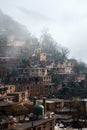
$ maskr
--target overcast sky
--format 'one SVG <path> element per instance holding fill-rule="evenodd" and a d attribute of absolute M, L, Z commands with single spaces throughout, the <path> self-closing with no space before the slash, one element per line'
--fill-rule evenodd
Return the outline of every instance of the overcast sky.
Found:
<path fill-rule="evenodd" d="M 70 54 L 71 58 L 75 58 L 79 60 L 83 61 L 87 63 L 87 0 L 0 0 L 0 9 L 6 14 L 7 14 L 17 21 L 25 25 L 31 33 L 37 36 L 40 35 L 40 34 L 43 29 L 44 28 L 48 28 L 53 38 L 60 44 L 61 44 L 66 47 L 70 50 Z"/>

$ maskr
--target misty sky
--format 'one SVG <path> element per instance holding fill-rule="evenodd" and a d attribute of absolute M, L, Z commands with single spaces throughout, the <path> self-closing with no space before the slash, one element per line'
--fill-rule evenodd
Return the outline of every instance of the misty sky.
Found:
<path fill-rule="evenodd" d="M 61 44 L 66 47 L 70 50 L 70 54 L 71 58 L 75 58 L 79 60 L 83 61 L 87 63 L 87 0 L 0 0 L 0 9 L 6 14 L 7 14 L 17 21 L 25 25 L 32 34 L 38 36 L 40 35 L 43 28 L 48 28 L 53 38 L 60 44 Z"/>

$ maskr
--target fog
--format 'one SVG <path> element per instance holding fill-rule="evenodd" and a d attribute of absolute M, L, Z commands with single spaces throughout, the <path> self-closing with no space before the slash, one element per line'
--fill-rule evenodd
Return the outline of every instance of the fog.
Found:
<path fill-rule="evenodd" d="M 38 1 L 32 0 L 13 0 L 15 1 L 9 0 L 0 0 L 0 9 L 6 14 L 7 14 L 13 18 L 13 19 L 26 26 L 31 33 L 36 36 L 39 37 L 43 28 L 48 28 L 49 30 L 49 31 L 55 40 L 60 44 L 67 47 L 70 51 L 70 57 L 78 59 L 83 61 L 87 63 L 87 54 L 86 56 L 87 50 L 87 43 L 86 45 L 87 37 L 86 38 L 87 30 L 87 1 L 85 0 L 71 0 L 73 1 L 67 0 L 36 0 Z"/>

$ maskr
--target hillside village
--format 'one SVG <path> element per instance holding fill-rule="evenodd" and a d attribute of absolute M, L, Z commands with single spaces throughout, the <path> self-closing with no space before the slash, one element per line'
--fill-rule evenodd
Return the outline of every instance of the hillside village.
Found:
<path fill-rule="evenodd" d="M 43 34 L 41 41 L 38 40 L 38 38 L 29 35 L 29 38 L 22 38 L 22 36 L 19 38 L 12 34 L 7 35 L 7 33 L 3 35 L 3 32 L 6 32 L 6 30 L 1 29 L 0 36 L 0 129 L 18 130 L 21 128 L 21 130 L 53 130 L 56 123 L 63 121 L 64 125 L 68 126 L 72 126 L 71 122 L 76 121 L 80 122 L 80 124 L 78 123 L 78 127 L 81 127 L 81 123 L 85 127 L 87 126 L 86 119 L 87 119 L 87 93 L 86 95 L 87 89 L 87 66 L 83 62 L 79 62 L 75 59 L 68 59 L 67 55 L 69 51 L 65 48 L 57 46 L 55 41 L 47 34 Z M 21 127 L 18 126 L 21 122 Z M 83 123 L 82 120 L 83 119 L 85 120 Z"/>
<path fill-rule="evenodd" d="M 4 130 L 4 128 L 9 129 L 17 129 L 19 128 L 14 125 L 15 121 L 14 119 L 16 116 L 16 123 L 19 122 L 23 123 L 24 121 L 26 124 L 26 118 L 28 118 L 29 122 L 33 122 L 32 121 L 28 115 L 29 114 L 34 113 L 34 110 L 35 111 L 33 107 L 38 103 L 42 104 L 44 103 L 40 103 L 44 97 L 46 98 L 45 103 L 46 111 L 48 111 L 43 114 L 47 114 L 47 112 L 61 114 L 65 115 L 67 116 L 56 117 L 56 120 L 59 120 L 72 119 L 73 115 L 70 114 L 72 104 L 74 98 L 76 97 L 78 102 L 84 102 L 85 104 L 85 109 L 87 109 L 87 100 L 85 100 L 87 95 L 86 94 L 87 86 L 86 71 L 78 71 L 80 70 L 75 71 L 77 64 L 78 63 L 76 59 L 68 59 L 68 58 L 61 62 L 47 61 L 47 54 L 43 52 L 41 46 L 40 48 L 36 48 L 28 58 L 26 57 L 25 59 L 24 55 L 20 55 L 21 50 L 21 48 L 23 52 L 23 46 L 19 46 L 25 43 L 18 40 L 18 44 L 10 45 L 11 44 L 6 45 L 2 44 L 0 48 L 0 54 L 1 52 L 0 61 L 0 79 L 1 77 L 0 83 L 1 81 L 0 88 L 0 106 L 1 114 L 0 112 L 1 118 L 1 126 Z M 49 119 L 45 123 L 44 121 L 36 127 L 35 125 L 35 129 L 39 130 L 39 129 L 43 130 L 42 125 L 42 124 L 47 126 L 47 124 L 52 123 L 53 123 L 52 128 L 54 130 L 55 119 L 54 117 Z M 10 51 L 4 51 L 6 50 L 10 50 L 11 48 L 14 54 L 15 50 L 17 55 L 18 56 L 12 57 L 5 53 L 10 53 Z M 32 129 L 28 122 L 27 128 Z M 33 98 L 37 96 L 37 101 Z M 65 108 L 69 109 L 67 112 Z M 81 117 L 82 119 L 82 115 L 80 115 Z M 26 50 L 25 48 L 24 53 Z M 8 43 L 10 43 L 9 40 Z M 39 114 L 38 117 L 39 119 Z M 86 114 L 85 117 L 86 119 Z M 10 117 L 12 116 L 13 118 Z M 49 127 L 51 130 L 50 126 Z"/>
<path fill-rule="evenodd" d="M 28 97 L 30 98 L 34 98 L 32 97 L 36 96 L 39 98 L 43 97 L 44 96 L 49 98 L 53 96 L 54 97 L 60 97 L 64 95 L 62 98 L 68 99 L 66 98 L 79 97 L 86 98 L 85 90 L 87 89 L 86 69 L 83 65 L 83 70 L 80 71 L 78 63 L 79 62 L 75 59 L 64 59 L 64 61 L 58 61 L 56 64 L 54 59 L 54 61 L 51 61 L 47 60 L 47 54 L 42 51 L 42 48 L 35 48 L 34 52 L 27 57 L 22 56 L 22 54 L 20 53 L 23 48 L 22 44 L 24 44 L 23 40 L 22 42 L 16 41 L 17 45 L 14 43 L 14 45 L 1 45 L 0 50 L 1 54 L 2 54 L 0 58 L 0 70 L 1 84 L 6 85 L 15 85 L 16 92 L 17 91 L 25 91 L 25 89 L 28 93 Z M 16 57 L 10 57 L 15 55 L 14 54 L 15 51 L 17 55 Z M 11 40 L 12 40 L 11 37 L 8 41 L 9 44 Z M 8 53 L 12 53 L 12 56 L 11 54 L 5 54 Z M 72 94 L 72 90 L 74 91 Z M 3 54 L 2 52 L 3 49 Z M 18 52 L 17 50 L 18 48 Z M 85 69 L 85 73 L 84 71 Z"/>

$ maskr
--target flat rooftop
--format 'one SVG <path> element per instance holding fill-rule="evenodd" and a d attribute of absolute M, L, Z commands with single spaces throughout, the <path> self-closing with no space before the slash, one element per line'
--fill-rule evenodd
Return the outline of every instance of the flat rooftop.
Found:
<path fill-rule="evenodd" d="M 42 124 L 44 124 L 48 122 L 49 122 L 54 120 L 54 118 L 50 118 L 50 119 L 42 119 L 42 120 L 36 120 L 36 121 L 33 121 L 33 123 L 32 123 L 32 121 L 26 122 L 26 123 L 19 123 L 14 126 L 13 130 L 26 130 L 33 127 L 36 127 Z M 33 125 L 32 125 L 33 124 Z"/>

